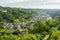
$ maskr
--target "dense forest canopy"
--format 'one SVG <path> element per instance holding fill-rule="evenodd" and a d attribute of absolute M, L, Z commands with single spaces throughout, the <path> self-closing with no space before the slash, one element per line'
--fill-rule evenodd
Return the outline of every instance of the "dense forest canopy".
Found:
<path fill-rule="evenodd" d="M 15 22 L 15 20 L 20 21 L 25 21 L 31 19 L 34 15 L 35 17 L 35 13 L 34 13 L 30 11 L 25 10 L 18 8 L 14 8 L 4 7 L 0 7 L 0 20 L 2 21 L 11 22 Z"/>
<path fill-rule="evenodd" d="M 15 8 L 5 7 L 1 7 L 0 5 L 0 40 L 60 40 L 60 15 L 57 15 L 54 19 L 49 19 L 50 16 L 49 16 L 42 14 L 45 16 L 41 16 L 41 14 L 39 17 L 38 15 L 39 14 L 33 11 L 30 11 L 25 9 L 19 8 Z M 47 17 L 46 20 L 44 20 L 44 21 L 40 19 L 41 17 L 42 19 L 46 17 Z M 32 20 L 33 18 L 37 19 L 36 21 Z M 51 15 L 55 13 L 56 12 L 52 13 Z M 38 20 L 37 18 L 38 17 L 40 18 Z M 58 13 L 60 14 L 60 12 Z M 37 16 L 36 18 L 36 16 L 37 14 Z M 47 9 L 46 10 L 47 12 Z M 57 11 L 58 11 L 58 10 L 57 9 Z M 5 24 L 6 24 L 6 25 L 5 26 Z"/>

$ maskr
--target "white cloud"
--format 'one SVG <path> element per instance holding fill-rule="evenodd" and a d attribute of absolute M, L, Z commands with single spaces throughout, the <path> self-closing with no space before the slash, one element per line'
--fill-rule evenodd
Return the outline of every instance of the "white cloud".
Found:
<path fill-rule="evenodd" d="M 0 0 L 0 5 L 5 6 L 16 7 L 29 8 L 60 8 L 60 0 L 5 0 L 7 1 L 3 0 Z"/>
<path fill-rule="evenodd" d="M 27 0 L 0 0 L 0 2 L 4 2 L 7 3 L 5 2 L 9 3 L 20 2 L 29 1 Z"/>

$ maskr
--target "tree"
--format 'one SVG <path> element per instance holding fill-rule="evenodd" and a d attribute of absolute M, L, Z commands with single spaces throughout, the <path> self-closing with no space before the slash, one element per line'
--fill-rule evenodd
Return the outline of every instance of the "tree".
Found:
<path fill-rule="evenodd" d="M 50 26 L 48 26 L 43 22 L 38 20 L 33 26 L 32 32 L 33 31 L 35 33 L 40 33 L 44 31 L 48 31 L 49 27 Z"/>

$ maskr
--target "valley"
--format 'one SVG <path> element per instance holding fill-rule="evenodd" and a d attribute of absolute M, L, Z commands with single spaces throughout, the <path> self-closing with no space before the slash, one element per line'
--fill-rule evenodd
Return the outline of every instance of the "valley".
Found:
<path fill-rule="evenodd" d="M 59 13 L 60 15 L 60 10 L 58 9 L 30 9 L 18 8 L 4 7 L 0 6 L 0 40 L 60 40 L 60 16 Z"/>

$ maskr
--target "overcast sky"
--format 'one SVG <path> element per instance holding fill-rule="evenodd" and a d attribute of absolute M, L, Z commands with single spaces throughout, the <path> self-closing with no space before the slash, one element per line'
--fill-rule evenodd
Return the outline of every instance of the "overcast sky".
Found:
<path fill-rule="evenodd" d="M 43 9 L 41 8 L 46 9 L 53 9 L 51 8 L 56 9 L 60 9 L 60 0 L 0 0 L 0 6 L 3 6 L 14 7 L 27 8 L 40 8 Z"/>

